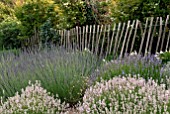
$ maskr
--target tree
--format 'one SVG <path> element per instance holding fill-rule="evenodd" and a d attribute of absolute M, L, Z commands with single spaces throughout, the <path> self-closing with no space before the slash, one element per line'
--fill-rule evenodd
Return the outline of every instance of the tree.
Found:
<path fill-rule="evenodd" d="M 0 2 L 0 22 L 1 22 L 7 18 L 9 17 L 13 17 L 14 18 L 15 17 L 14 12 L 14 10 L 6 4 L 4 2 Z"/>
<path fill-rule="evenodd" d="M 138 19 L 142 21 L 144 21 L 145 18 L 153 16 L 156 17 L 160 16 L 162 17 L 166 17 L 166 15 L 170 14 L 170 1 L 168 0 L 110 0 L 111 4 L 110 7 L 111 11 L 110 13 L 112 20 L 117 22 L 118 21 L 125 21 L 129 20 Z"/>
<path fill-rule="evenodd" d="M 0 23 L 0 49 L 7 49 L 20 48 L 21 46 L 21 41 L 18 37 L 21 31 L 20 30 L 20 22 L 17 20 L 9 17 L 7 18 Z"/>
<path fill-rule="evenodd" d="M 55 25 L 57 25 L 59 22 L 59 14 L 61 13 L 58 5 L 53 2 L 55 1 L 51 0 L 27 0 L 24 4 L 15 8 L 15 13 L 17 18 L 21 21 L 22 27 L 22 31 L 24 38 L 28 38 L 34 35 L 34 33 L 39 31 L 40 26 L 45 22 L 46 22 L 48 18 L 51 18 L 52 23 Z"/>
<path fill-rule="evenodd" d="M 66 1 L 61 1 L 57 3 L 59 3 L 61 8 L 63 12 L 63 16 L 60 18 L 62 18 L 62 22 L 61 24 L 62 28 L 64 28 L 68 29 L 76 26 L 80 26 L 84 24 L 86 22 L 86 18 L 85 14 L 86 16 L 85 6 L 85 2 L 81 0 L 76 0 L 78 1 L 72 0 L 68 0 Z"/>
<path fill-rule="evenodd" d="M 110 24 L 111 22 L 111 20 L 109 14 L 109 6 L 110 2 L 108 2 L 105 0 L 95 1 L 87 0 L 86 3 L 86 9 L 87 13 L 86 15 L 87 21 L 86 19 L 86 24 Z"/>
<path fill-rule="evenodd" d="M 63 28 L 69 28 L 67 29 L 77 26 L 89 25 L 96 24 L 107 24 L 111 22 L 109 16 L 107 12 L 108 12 L 108 2 L 107 2 L 104 0 L 97 1 L 87 0 L 62 0 L 58 1 L 59 0 L 55 1 L 60 5 L 63 11 L 64 16 L 63 18 L 63 22 L 62 24 L 64 25 Z"/>

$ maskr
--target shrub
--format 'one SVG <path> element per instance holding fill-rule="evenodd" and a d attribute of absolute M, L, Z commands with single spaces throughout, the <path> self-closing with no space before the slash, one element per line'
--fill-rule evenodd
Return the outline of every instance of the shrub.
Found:
<path fill-rule="evenodd" d="M 6 49 L 20 48 L 21 46 L 21 40 L 19 39 L 18 38 L 19 35 L 21 31 L 20 32 L 19 25 L 20 25 L 19 21 L 18 21 L 15 19 L 7 18 L 7 19 L 0 23 L 0 48 L 1 50 L 5 48 Z"/>
<path fill-rule="evenodd" d="M 47 49 L 47 48 L 41 51 L 33 52 L 34 51 L 28 52 L 30 53 L 26 52 L 21 53 L 19 57 L 16 57 L 12 55 L 6 57 L 2 57 L 1 61 L 0 70 L 1 74 L 0 75 L 1 80 L 0 81 L 0 88 L 5 91 L 4 95 L 5 97 L 9 97 L 14 95 L 16 91 L 20 92 L 21 88 L 27 87 L 27 83 L 29 79 L 33 82 L 36 80 L 40 80 L 42 84 L 42 87 L 46 88 L 47 90 L 48 91 L 54 94 L 58 94 L 60 99 L 65 102 L 73 104 L 81 100 L 82 97 L 84 92 L 88 85 L 89 78 L 91 74 L 95 70 L 99 63 L 99 61 L 96 56 L 93 55 L 93 54 L 76 51 L 67 51 L 61 48 L 62 49 L 58 49 L 54 47 L 51 49 Z M 0 91 L 0 96 L 3 96 L 2 91 Z"/>
<path fill-rule="evenodd" d="M 170 60 L 164 67 L 163 66 L 161 70 L 163 71 L 161 71 L 163 75 L 166 75 L 164 76 L 169 77 L 170 75 Z M 170 80 L 165 80 L 165 82 L 167 85 L 167 87 L 170 87 Z"/>
<path fill-rule="evenodd" d="M 159 17 L 161 16 L 166 17 L 164 16 L 169 15 L 170 7 L 169 9 L 170 1 L 168 0 L 157 1 L 155 0 L 110 0 L 110 15 L 113 21 L 117 21 L 117 22 L 121 21 L 125 21 L 139 19 L 140 21 L 144 21 L 145 19 L 145 18 L 153 16 L 154 17 Z"/>
<path fill-rule="evenodd" d="M 170 65 L 170 61 L 168 62 L 167 63 L 163 69 L 167 72 L 169 71 Z M 166 73 L 169 74 L 170 74 L 170 73 Z"/>
<path fill-rule="evenodd" d="M 60 39 L 60 37 L 58 33 L 55 28 L 54 28 L 52 23 L 51 20 L 52 19 L 48 19 L 45 23 L 40 26 L 40 35 L 41 43 L 46 45 L 51 44 L 58 44 Z"/>
<path fill-rule="evenodd" d="M 163 74 L 168 77 L 170 77 L 170 62 L 168 62 L 162 69 L 161 73 L 162 71 L 162 75 Z M 170 82 L 167 81 L 169 80 L 165 80 L 168 85 L 169 88 L 170 86 Z"/>
<path fill-rule="evenodd" d="M 109 17 L 109 12 L 108 14 L 109 8 L 108 10 L 109 3 L 107 1 L 103 0 L 97 1 L 91 0 L 87 1 L 81 0 L 66 0 L 58 1 L 56 0 L 60 5 L 63 11 L 62 24 L 61 22 L 62 28 L 64 28 L 69 29 L 74 27 L 77 26 L 91 25 L 96 24 L 109 24 L 111 23 L 111 19 Z"/>
<path fill-rule="evenodd" d="M 132 19 L 130 20 L 134 19 L 138 18 L 138 17 L 137 13 L 135 16 L 134 13 L 139 9 L 140 3 L 141 5 L 141 0 L 110 0 L 111 4 L 110 5 L 110 13 L 111 13 L 110 15 L 113 21 L 115 22 L 115 21 L 117 22 L 122 21 L 126 21 Z"/>
<path fill-rule="evenodd" d="M 103 0 L 98 1 L 94 0 L 90 1 L 86 1 L 85 5 L 86 11 L 86 15 L 85 13 L 86 19 L 85 25 L 86 23 L 86 25 L 101 24 L 99 25 L 106 24 L 104 25 L 109 24 L 111 24 L 112 23 L 110 17 L 109 13 L 110 11 L 109 6 L 110 2 Z"/>
<path fill-rule="evenodd" d="M 85 2 L 82 0 L 69 0 L 65 1 L 62 1 L 60 4 L 61 8 L 63 11 L 62 23 L 61 24 L 62 28 L 66 28 L 69 29 L 76 26 L 80 26 L 84 24 L 86 20 L 85 13 L 86 15 Z"/>
<path fill-rule="evenodd" d="M 7 1 L 3 2 L 2 0 L 0 2 L 0 22 L 4 21 L 6 18 L 10 18 L 9 17 L 14 19 L 15 15 L 14 17 L 14 11 L 12 7 L 9 6 L 11 5 L 4 3 Z"/>
<path fill-rule="evenodd" d="M 163 64 L 166 64 L 169 60 L 170 62 L 170 52 L 166 51 L 168 52 L 162 52 L 159 54 L 158 55 L 160 59 L 161 59 Z"/>
<path fill-rule="evenodd" d="M 133 78 L 129 77 L 116 77 L 108 81 L 103 81 L 103 80 L 95 85 L 86 90 L 85 94 L 83 98 L 83 103 L 78 109 L 81 113 L 100 114 L 100 113 L 104 114 L 105 113 L 109 114 L 118 113 L 158 113 L 160 114 L 164 112 L 170 113 L 170 88 L 167 90 L 165 90 L 165 85 L 163 84 L 159 86 L 156 82 L 151 79 L 146 83 L 145 79 L 141 78 Z"/>
<path fill-rule="evenodd" d="M 20 20 L 22 23 L 22 32 L 23 38 L 29 38 L 33 36 L 33 35 L 39 31 L 41 25 L 46 22 L 48 18 L 50 18 L 52 19 L 52 23 L 56 25 L 57 24 L 59 24 L 59 16 L 61 12 L 59 6 L 56 4 L 55 4 L 53 0 L 30 0 L 26 2 L 25 2 L 21 5 L 20 5 L 15 8 L 15 14 L 18 20 Z"/>
<path fill-rule="evenodd" d="M 29 81 L 29 86 L 26 87 L 25 90 L 23 88 L 20 96 L 18 92 L 17 92 L 15 96 L 11 97 L 8 98 L 6 102 L 5 102 L 0 105 L 0 113 L 3 114 L 24 114 L 22 113 L 31 114 L 41 114 L 45 113 L 54 114 L 58 113 L 58 114 L 66 110 L 66 107 L 67 105 L 63 103 L 63 105 L 60 100 L 59 98 L 58 100 L 58 96 L 55 100 L 53 96 L 50 96 L 50 93 L 46 90 L 42 88 L 40 82 L 38 81 L 37 80 L 35 84 L 31 84 Z"/>
<path fill-rule="evenodd" d="M 112 62 L 107 62 L 100 70 L 99 68 L 100 75 L 99 73 L 99 78 L 102 77 L 104 79 L 108 80 L 118 75 L 123 75 L 130 74 L 135 75 L 139 74 L 144 77 L 143 78 L 147 80 L 152 77 L 152 79 L 157 80 L 158 80 L 158 83 L 160 83 L 163 77 L 164 80 L 165 78 L 165 77 L 161 72 L 162 65 L 160 60 L 159 60 L 153 55 L 141 56 L 143 55 L 128 55 L 123 58 L 124 59 L 118 59 L 110 61 Z"/>

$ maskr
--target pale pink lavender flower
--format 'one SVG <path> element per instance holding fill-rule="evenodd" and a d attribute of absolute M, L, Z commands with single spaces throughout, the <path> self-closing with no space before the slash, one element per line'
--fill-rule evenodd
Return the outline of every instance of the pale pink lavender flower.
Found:
<path fill-rule="evenodd" d="M 65 108 L 69 106 L 64 103 L 60 103 L 62 102 L 57 98 L 55 100 L 54 96 L 50 96 L 45 89 L 42 88 L 39 81 L 38 80 L 35 84 L 31 84 L 29 81 L 29 86 L 28 86 L 24 89 L 26 90 L 22 89 L 21 95 L 19 95 L 18 91 L 14 97 L 9 97 L 6 102 L 2 103 L 2 104 L 0 107 L 0 114 L 16 114 L 14 113 L 21 114 L 25 114 L 29 113 L 30 114 L 43 113 L 52 114 L 61 113 L 67 110 Z"/>
<path fill-rule="evenodd" d="M 170 113 L 170 108 L 168 108 L 168 102 L 170 105 L 170 88 L 168 89 L 165 88 L 165 84 L 159 85 L 154 81 L 150 78 L 147 83 L 143 78 L 135 78 L 138 76 L 134 76 L 134 78 L 130 77 L 126 78 L 127 77 L 119 78 L 121 77 L 116 77 L 108 81 L 103 80 L 95 85 L 86 90 L 85 94 L 83 98 L 83 104 L 78 107 L 78 110 L 82 113 L 99 114 L 108 113 L 106 114 L 117 113 L 132 113 L 136 114 L 152 112 L 155 113 Z"/>

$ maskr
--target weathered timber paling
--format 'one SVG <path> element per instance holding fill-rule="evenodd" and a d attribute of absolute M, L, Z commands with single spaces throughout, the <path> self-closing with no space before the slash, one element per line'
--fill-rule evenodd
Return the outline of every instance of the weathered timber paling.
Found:
<path fill-rule="evenodd" d="M 111 39 L 110 46 L 109 54 L 111 54 L 112 48 L 114 37 L 116 26 L 116 24 L 114 24 L 112 35 Z"/>
<path fill-rule="evenodd" d="M 158 50 L 159 46 L 162 33 L 162 17 L 160 17 L 160 21 L 159 34 L 157 44 L 156 49 L 156 53 Z"/>
<path fill-rule="evenodd" d="M 146 32 L 147 31 L 148 23 L 148 18 L 147 18 L 145 26 L 145 29 L 143 35 L 142 34 L 142 39 L 139 50 L 139 54 L 141 54 L 141 53 L 143 46 L 144 41 Z"/>
<path fill-rule="evenodd" d="M 137 28 L 139 23 L 139 20 L 136 20 L 135 30 L 134 33 L 131 46 L 130 50 L 130 54 L 132 52 L 134 45 L 137 32 Z"/>
<path fill-rule="evenodd" d="M 160 50 L 164 49 L 163 48 L 165 36 L 166 32 L 167 26 L 169 19 L 169 14 L 166 19 L 165 26 L 164 25 L 164 30 L 162 38 L 161 49 Z"/>
<path fill-rule="evenodd" d="M 153 19 L 154 19 L 152 16 L 150 23 L 148 35 L 146 44 L 145 51 L 145 56 L 147 54 L 147 50 L 150 38 L 152 27 L 153 23 Z"/>
<path fill-rule="evenodd" d="M 130 40 L 134 26 L 135 22 L 135 20 L 133 20 L 133 22 L 131 26 L 129 27 L 131 27 L 130 31 L 127 42 L 126 47 L 125 53 L 127 53 L 129 45 Z"/>
<path fill-rule="evenodd" d="M 122 35 L 123 37 L 123 32 L 125 27 L 125 23 L 123 23 L 123 28 L 121 32 L 121 36 L 119 38 L 120 27 L 121 29 L 121 22 L 120 24 L 119 22 L 118 27 L 115 40 L 114 46 L 113 55 L 118 54 L 116 53 L 119 48 L 119 46 L 121 41 Z"/>

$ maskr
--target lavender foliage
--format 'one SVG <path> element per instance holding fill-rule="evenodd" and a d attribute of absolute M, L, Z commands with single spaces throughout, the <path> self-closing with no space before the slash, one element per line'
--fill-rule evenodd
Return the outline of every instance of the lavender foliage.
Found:
<path fill-rule="evenodd" d="M 92 54 L 87 52 L 80 52 L 75 50 L 69 51 L 64 50 L 66 49 L 60 48 L 56 48 L 48 49 L 48 48 L 41 51 L 35 51 L 25 52 L 27 51 L 22 52 L 19 56 L 15 56 L 10 54 L 5 56 L 2 56 L 0 60 L 0 95 L 1 96 L 9 97 L 12 96 L 18 91 L 20 92 L 21 89 L 26 87 L 28 84 L 29 79 L 33 82 L 36 80 L 40 80 L 42 83 L 42 87 L 44 87 L 48 91 L 54 94 L 58 94 L 61 100 L 70 103 L 75 103 L 79 101 L 83 95 L 83 93 L 87 87 L 87 84 L 89 80 L 89 77 L 91 74 L 97 67 L 99 63 L 100 63 L 98 58 Z"/>
<path fill-rule="evenodd" d="M 153 55 L 141 56 L 143 55 L 126 55 L 123 59 L 119 59 L 113 60 L 110 62 L 106 62 L 106 64 L 98 71 L 101 73 L 98 73 L 99 78 L 101 78 L 101 77 L 107 80 L 108 80 L 116 76 L 121 75 L 125 76 L 125 75 L 129 74 L 136 75 L 140 74 L 143 78 L 147 80 L 151 78 L 158 81 L 158 83 L 162 83 L 161 82 L 166 80 L 164 74 L 163 75 L 161 68 L 162 70 L 162 61 L 158 59 Z"/>

